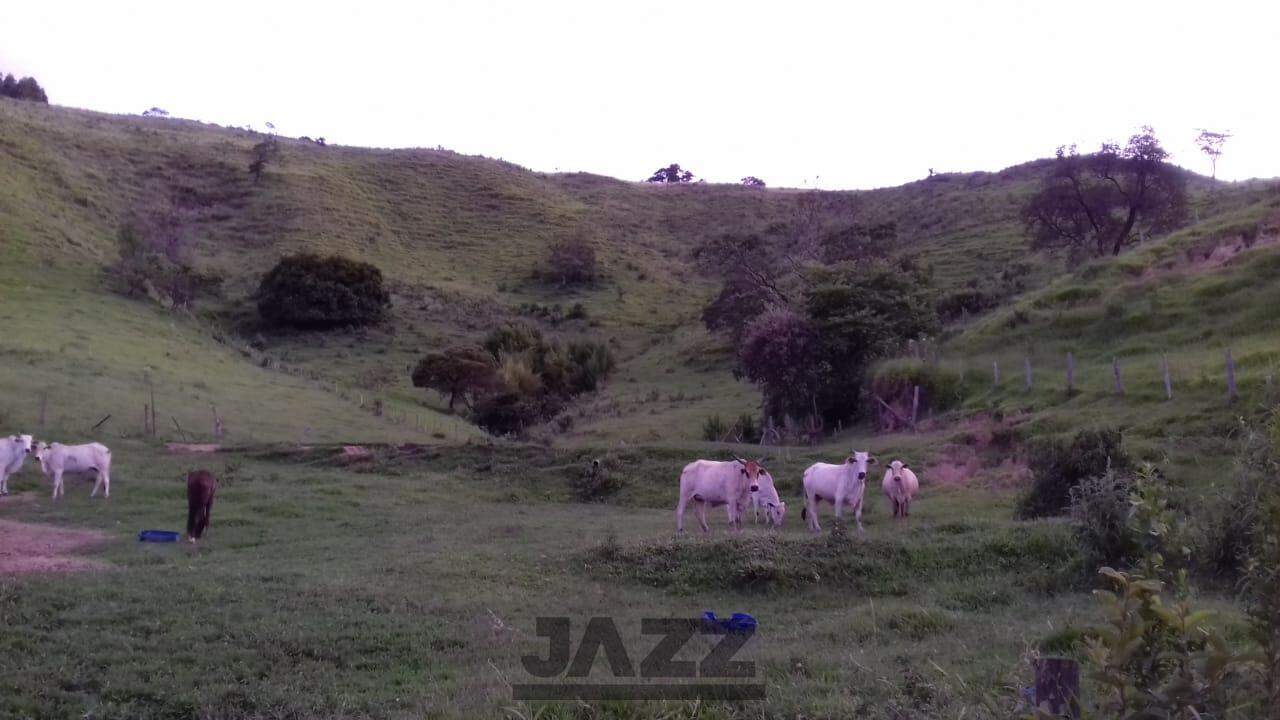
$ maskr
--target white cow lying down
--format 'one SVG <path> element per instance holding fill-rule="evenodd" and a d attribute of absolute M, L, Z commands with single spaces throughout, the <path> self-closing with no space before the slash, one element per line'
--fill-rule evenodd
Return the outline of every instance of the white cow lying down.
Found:
<path fill-rule="evenodd" d="M 861 518 L 868 465 L 877 462 L 866 452 L 855 451 L 841 464 L 815 463 L 805 471 L 803 478 L 806 505 L 802 510 L 802 518 L 807 518 L 809 527 L 815 534 L 821 530 L 818 520 L 818 504 L 824 500 L 835 505 L 835 518 L 840 519 L 845 506 L 854 509 L 858 532 L 863 532 Z"/>
<path fill-rule="evenodd" d="M 64 494 L 63 481 L 63 473 L 80 474 L 96 472 L 97 477 L 91 497 L 96 496 L 100 487 L 103 491 L 105 497 L 109 497 L 111 451 L 104 445 L 97 443 L 77 445 L 48 444 L 41 442 L 35 453 L 41 464 L 41 468 L 46 476 L 52 476 L 54 486 L 53 497 L 55 499 Z"/>
<path fill-rule="evenodd" d="M 26 456 L 31 452 L 33 439 L 31 435 L 13 435 L 0 439 L 0 495 L 9 495 L 8 480 L 9 476 L 18 473 L 21 469 Z"/>
<path fill-rule="evenodd" d="M 894 518 L 904 518 L 909 516 L 909 505 L 919 489 L 918 479 L 914 473 L 899 460 L 894 460 L 886 471 L 882 485 L 883 490 L 892 505 Z"/>
<path fill-rule="evenodd" d="M 679 498 L 676 510 L 677 532 L 683 532 L 683 516 L 688 502 L 694 502 L 697 508 L 699 521 L 704 532 L 709 531 L 706 519 L 706 506 L 726 506 L 730 527 L 741 531 L 743 514 L 749 501 L 750 494 L 759 490 L 759 478 L 763 471 L 759 461 L 739 459 L 727 462 L 704 460 L 697 460 L 687 465 L 681 472 Z"/>

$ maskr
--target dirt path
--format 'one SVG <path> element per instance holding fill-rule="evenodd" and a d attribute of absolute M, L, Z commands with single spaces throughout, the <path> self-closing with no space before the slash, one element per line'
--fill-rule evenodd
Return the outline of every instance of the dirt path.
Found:
<path fill-rule="evenodd" d="M 95 531 L 75 530 L 51 526 L 0 520 L 0 575 L 52 572 L 59 573 L 103 570 L 110 566 L 104 562 L 75 555 L 108 541 L 108 536 Z"/>

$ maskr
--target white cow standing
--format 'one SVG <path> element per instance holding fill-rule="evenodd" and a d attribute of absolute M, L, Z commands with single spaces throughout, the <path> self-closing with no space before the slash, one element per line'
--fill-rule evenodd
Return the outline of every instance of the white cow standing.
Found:
<path fill-rule="evenodd" d="M 8 478 L 20 471 L 25 460 L 26 455 L 32 452 L 33 437 L 29 435 L 13 435 L 0 439 L 0 496 L 9 494 Z"/>
<path fill-rule="evenodd" d="M 759 476 L 759 490 L 750 494 L 750 498 L 753 514 L 753 522 L 759 523 L 759 511 L 762 506 L 765 510 L 766 519 L 772 527 L 781 527 L 785 517 L 786 503 L 780 500 L 772 477 L 766 470 L 762 470 Z"/>
<path fill-rule="evenodd" d="M 919 482 L 915 474 L 899 460 L 893 460 L 886 471 L 882 485 L 883 490 L 892 505 L 894 518 L 906 518 L 909 514 L 909 507 L 912 500 L 919 490 Z"/>
<path fill-rule="evenodd" d="M 706 506 L 726 505 L 730 527 L 740 532 L 742 528 L 742 518 L 752 492 L 759 491 L 759 478 L 763 470 L 759 461 L 737 458 L 732 461 L 697 460 L 686 465 L 680 476 L 680 494 L 676 510 L 677 532 L 683 533 L 683 517 L 688 502 L 696 502 L 699 521 L 704 532 L 709 532 L 706 516 Z"/>
<path fill-rule="evenodd" d="M 861 518 L 868 465 L 877 461 L 866 452 L 853 451 L 843 464 L 815 463 L 805 471 L 803 478 L 806 505 L 802 510 L 802 518 L 807 518 L 809 528 L 816 533 L 821 531 L 818 520 L 818 504 L 823 501 L 831 502 L 835 507 L 835 518 L 840 519 L 845 506 L 853 509 L 859 533 L 863 532 Z"/>
<path fill-rule="evenodd" d="M 109 497 L 111 451 L 105 446 L 99 443 L 76 445 L 48 444 L 41 442 L 35 453 L 45 475 L 53 477 L 53 498 L 56 499 L 64 494 L 63 481 L 63 473 L 80 474 L 96 472 L 96 482 L 90 497 L 95 497 L 101 487 L 105 497 Z"/>

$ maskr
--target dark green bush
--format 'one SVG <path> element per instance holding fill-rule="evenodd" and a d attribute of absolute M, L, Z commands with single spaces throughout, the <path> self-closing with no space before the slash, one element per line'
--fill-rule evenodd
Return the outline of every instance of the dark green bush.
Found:
<path fill-rule="evenodd" d="M 262 319 L 270 325 L 310 329 L 368 325 L 383 320 L 390 305 L 390 295 L 384 287 L 382 271 L 370 264 L 337 256 L 322 257 L 311 253 L 284 257 L 262 278 L 257 295 L 258 310 Z"/>
<path fill-rule="evenodd" d="M 1024 519 L 1062 514 L 1070 507 L 1072 490 L 1084 479 L 1101 476 L 1110 469 L 1122 473 L 1130 468 L 1132 462 L 1122 447 L 1122 436 L 1118 429 L 1085 429 L 1077 433 L 1069 444 L 1057 438 L 1042 439 L 1030 447 L 1028 463 L 1032 474 L 1032 486 L 1019 502 L 1018 516 Z"/>
<path fill-rule="evenodd" d="M 900 359 L 885 362 L 877 365 L 872 374 L 871 387 L 873 393 L 891 404 L 904 401 L 909 408 L 916 387 L 920 387 L 921 412 L 928 410 L 941 411 L 956 406 L 963 398 L 963 387 L 959 375 L 947 369 L 918 360 Z"/>
<path fill-rule="evenodd" d="M 722 440 L 729 433 L 729 428 L 726 422 L 718 415 L 711 415 L 704 423 L 702 429 L 702 436 L 704 440 L 714 442 Z"/>
<path fill-rule="evenodd" d="M 1091 569 L 1104 566 L 1127 567 L 1136 557 L 1140 549 L 1129 526 L 1130 502 L 1133 483 L 1129 476 L 1110 470 L 1099 476 L 1085 478 L 1070 490 L 1071 508 L 1075 539 L 1081 551 L 1084 567 Z"/>
<path fill-rule="evenodd" d="M 611 463 L 603 463 L 596 459 L 588 468 L 576 472 L 570 479 L 570 485 L 575 498 L 580 502 L 601 502 L 616 494 L 623 486 L 623 480 L 615 468 L 610 467 Z"/>

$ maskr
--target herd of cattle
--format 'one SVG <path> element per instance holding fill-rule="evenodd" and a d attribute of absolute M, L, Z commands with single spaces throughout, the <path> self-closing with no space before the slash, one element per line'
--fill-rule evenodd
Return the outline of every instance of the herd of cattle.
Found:
<path fill-rule="evenodd" d="M 730 528 L 741 531 L 746 508 L 749 503 L 757 520 L 762 507 L 771 526 L 780 527 L 785 517 L 786 503 L 780 499 L 772 477 L 759 460 L 736 459 L 729 461 L 696 460 L 682 469 L 676 516 L 677 532 L 683 532 L 684 513 L 689 503 L 694 503 L 702 530 L 709 531 L 706 515 L 707 507 L 726 506 Z M 34 454 L 45 476 L 52 479 L 54 500 L 63 495 L 63 474 L 95 473 L 96 479 L 91 498 L 101 489 L 105 498 L 110 496 L 111 451 L 102 444 L 65 445 L 57 443 L 35 443 L 31 435 L 13 435 L 0 439 L 0 495 L 9 495 L 8 478 L 20 470 L 27 455 Z M 859 533 L 864 529 L 861 522 L 868 467 L 877 462 L 868 452 L 853 451 L 842 464 L 815 463 L 804 471 L 803 482 L 805 505 L 800 514 L 812 532 L 820 532 L 818 509 L 821 502 L 832 503 L 838 520 L 846 507 L 853 512 Z M 217 482 L 211 473 L 201 470 L 188 474 L 188 538 L 198 539 L 207 527 Z M 920 488 L 917 476 L 899 460 L 891 461 L 881 484 L 896 519 L 908 517 L 911 503 Z"/>
<path fill-rule="evenodd" d="M 731 461 L 697 460 L 687 465 L 681 472 L 679 498 L 676 510 L 677 532 L 683 532 L 684 513 L 689 503 L 695 504 L 702 531 L 709 531 L 706 516 L 707 507 L 726 506 L 730 528 L 741 530 L 743 517 L 748 502 L 757 520 L 760 507 L 764 508 L 768 522 L 775 527 L 781 527 L 786 511 L 786 504 L 779 497 L 772 477 L 759 460 L 735 459 Z M 863 528 L 861 520 L 868 468 L 877 461 L 866 452 L 854 451 L 841 464 L 814 463 L 802 475 L 805 505 L 800 514 L 812 532 L 821 532 L 818 517 L 819 504 L 824 501 L 832 504 L 838 520 L 846 507 L 853 511 L 859 533 Z M 919 490 L 918 477 L 899 460 L 893 460 L 885 472 L 882 488 L 891 505 L 894 518 L 908 517 L 911 502 Z"/>

